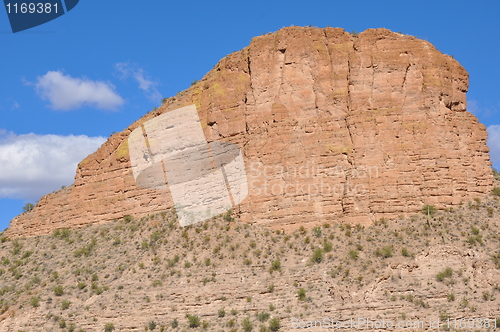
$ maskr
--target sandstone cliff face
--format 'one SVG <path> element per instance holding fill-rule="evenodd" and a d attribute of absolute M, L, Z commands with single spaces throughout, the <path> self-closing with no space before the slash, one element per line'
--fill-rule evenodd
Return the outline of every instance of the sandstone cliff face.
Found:
<path fill-rule="evenodd" d="M 15 218 L 6 232 L 9 236 L 43 234 L 55 228 L 76 227 L 113 220 L 128 214 L 139 216 L 168 209 L 173 205 L 169 190 L 140 189 L 133 179 L 129 157 L 127 137 L 137 127 L 156 116 L 184 106 L 195 104 L 207 140 L 235 143 L 242 149 L 248 178 L 249 195 L 235 210 L 243 221 L 277 227 L 293 227 L 334 221 L 367 224 L 384 217 L 413 214 L 427 204 L 442 208 L 458 204 L 490 192 L 493 182 L 484 126 L 466 109 L 467 73 L 453 57 L 442 54 L 426 41 L 380 29 L 369 29 L 356 36 L 337 28 L 311 28 L 289 27 L 275 33 L 254 38 L 248 47 L 225 57 L 198 83 L 164 103 L 157 111 L 148 114 L 120 133 L 114 135 L 97 151 L 79 164 L 74 185 L 43 197 L 34 209 Z"/>

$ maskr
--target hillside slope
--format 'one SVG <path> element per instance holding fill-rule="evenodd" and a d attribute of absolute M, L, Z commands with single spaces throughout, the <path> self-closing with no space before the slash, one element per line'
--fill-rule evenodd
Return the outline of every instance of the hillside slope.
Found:
<path fill-rule="evenodd" d="M 425 328 L 394 329 L 397 331 L 427 331 L 429 321 L 466 318 L 498 319 L 500 314 L 500 204 L 498 196 L 490 195 L 482 200 L 477 199 L 447 211 L 438 211 L 430 216 L 421 213 L 390 222 L 380 220 L 372 226 L 328 223 L 312 229 L 301 228 L 293 232 L 272 231 L 260 225 L 249 225 L 236 220 L 229 214 L 192 226 L 180 228 L 172 210 L 135 220 L 129 216 L 116 222 L 89 226 L 79 230 L 59 229 L 48 235 L 14 239 L 0 236 L 0 331 L 104 331 L 113 331 L 166 331 L 293 331 L 292 319 L 306 321 L 327 318 L 343 321 L 362 318 L 377 321 L 425 322 Z"/>

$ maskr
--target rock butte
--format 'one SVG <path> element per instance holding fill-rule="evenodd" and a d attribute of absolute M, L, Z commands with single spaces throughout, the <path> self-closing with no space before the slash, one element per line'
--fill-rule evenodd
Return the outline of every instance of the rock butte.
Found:
<path fill-rule="evenodd" d="M 429 42 L 383 29 L 369 29 L 355 36 L 337 28 L 317 28 L 287 27 L 274 33 L 254 38 L 249 46 L 222 59 L 203 79 L 146 115 L 121 132 L 113 135 L 95 152 L 79 163 L 73 185 L 43 197 L 32 211 L 18 215 L 4 233 L 9 236 L 31 236 L 50 232 L 57 228 L 73 228 L 112 221 L 125 215 L 142 216 L 172 208 L 172 198 L 169 191 L 138 188 L 133 178 L 128 150 L 128 135 L 141 124 L 161 114 L 185 106 L 196 104 L 206 140 L 235 143 L 242 149 L 249 182 L 249 195 L 234 211 L 242 221 L 286 229 L 303 225 L 307 227 L 328 222 L 370 223 L 381 218 L 389 218 L 416 213 L 426 203 L 443 209 L 489 193 L 493 184 L 485 126 L 465 109 L 469 75 L 455 59 L 438 51 Z"/>

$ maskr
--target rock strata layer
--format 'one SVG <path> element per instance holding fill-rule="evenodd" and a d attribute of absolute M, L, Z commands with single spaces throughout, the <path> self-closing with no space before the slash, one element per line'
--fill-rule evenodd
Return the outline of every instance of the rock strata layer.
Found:
<path fill-rule="evenodd" d="M 455 59 L 440 52 L 427 41 L 381 29 L 369 29 L 355 36 L 337 28 L 312 28 L 290 27 L 253 39 L 249 46 L 222 59 L 203 79 L 137 121 L 124 131 L 110 137 L 101 148 L 80 163 L 72 186 L 44 196 L 33 210 L 15 218 L 6 232 L 9 236 L 30 236 L 49 232 L 56 228 L 77 227 L 114 220 L 128 214 L 140 216 L 172 208 L 173 200 L 169 189 L 145 189 L 137 186 L 132 173 L 127 136 L 144 123 L 166 112 L 195 104 L 205 136 L 209 142 L 226 142 L 238 145 L 242 150 L 248 181 L 248 195 L 234 210 L 242 221 L 280 228 L 293 228 L 303 225 L 310 226 L 327 222 L 343 222 L 367 224 L 379 219 L 414 214 L 426 204 L 446 208 L 489 193 L 493 184 L 485 126 L 465 109 L 469 75 Z"/>

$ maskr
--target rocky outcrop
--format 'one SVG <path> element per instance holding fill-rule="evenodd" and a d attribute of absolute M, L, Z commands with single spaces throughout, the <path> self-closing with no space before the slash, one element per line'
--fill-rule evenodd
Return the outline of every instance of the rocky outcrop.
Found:
<path fill-rule="evenodd" d="M 184 106 L 195 105 L 207 140 L 234 143 L 242 149 L 248 180 L 248 196 L 234 209 L 242 221 L 284 228 L 334 221 L 367 224 L 379 219 L 415 213 L 426 203 L 442 208 L 462 203 L 490 192 L 493 182 L 484 126 L 466 108 L 468 74 L 457 61 L 435 49 L 429 42 L 383 29 L 369 29 L 355 36 L 337 28 L 312 28 L 288 27 L 274 33 L 254 38 L 249 46 L 224 58 L 201 80 L 182 93 L 167 100 L 159 109 L 146 115 L 122 132 L 111 136 L 102 147 L 79 164 L 73 186 L 43 197 L 32 211 L 16 217 L 6 232 L 9 236 L 42 234 L 61 227 L 76 227 L 118 219 L 127 214 L 140 216 L 170 208 L 173 203 L 169 190 L 145 189 L 137 186 L 132 173 L 127 138 L 132 131 L 152 118 Z"/>

